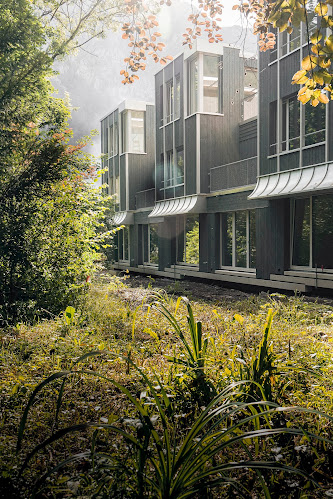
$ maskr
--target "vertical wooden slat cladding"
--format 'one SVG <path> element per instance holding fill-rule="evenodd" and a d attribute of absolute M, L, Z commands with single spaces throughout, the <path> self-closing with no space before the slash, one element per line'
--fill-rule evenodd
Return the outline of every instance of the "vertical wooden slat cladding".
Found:
<path fill-rule="evenodd" d="M 257 255 L 256 260 L 257 278 L 269 279 L 271 274 L 283 274 L 283 271 L 288 268 L 289 263 L 289 200 L 282 199 L 276 200 L 270 202 L 267 208 L 257 210 L 256 215 L 256 225 Z"/>
<path fill-rule="evenodd" d="M 292 169 L 295 169 L 299 167 L 299 152 L 292 152 L 294 153 L 284 154 L 280 156 L 280 171 L 284 171 Z"/>
<path fill-rule="evenodd" d="M 120 156 L 120 164 L 119 168 L 120 172 L 120 211 L 125 211 L 126 209 L 126 155 L 124 154 Z"/>
<path fill-rule="evenodd" d="M 196 167 L 197 169 L 196 152 L 197 149 L 196 144 L 197 137 L 196 124 L 196 117 L 195 115 L 185 120 L 185 141 L 186 145 L 185 156 L 185 194 L 187 195 L 196 194 Z"/>
<path fill-rule="evenodd" d="M 333 127 L 333 108 L 332 101 L 331 101 L 327 104 L 328 108 L 328 128 L 330 140 L 328 142 L 328 161 L 332 162 L 333 158 L 333 140 L 331 139 L 332 135 Z"/>
<path fill-rule="evenodd" d="M 321 146 L 317 146 L 309 148 L 303 149 L 303 166 L 307 166 L 319 164 L 325 162 L 325 145 L 319 145 Z M 329 143 L 332 142 L 330 139 Z"/>
<path fill-rule="evenodd" d="M 212 212 L 227 212 L 241 210 L 256 209 L 263 208 L 268 206 L 268 201 L 259 199 L 257 200 L 248 200 L 249 191 L 243 192 L 224 195 L 219 195 L 207 198 L 207 211 Z"/>
<path fill-rule="evenodd" d="M 259 127 L 259 155 L 260 175 L 271 173 L 277 171 L 277 166 L 276 157 L 274 160 L 268 159 L 269 151 L 269 142 L 270 116 L 270 103 L 277 101 L 277 87 L 278 83 L 277 62 L 268 66 L 270 58 L 269 51 L 265 53 L 260 53 L 259 87 L 259 110 L 260 114 Z"/>
<path fill-rule="evenodd" d="M 257 119 L 256 118 L 247 121 L 239 125 L 239 151 L 240 159 L 244 159 L 253 157 L 257 155 Z"/>
<path fill-rule="evenodd" d="M 165 126 L 165 150 L 168 151 L 173 150 L 173 124 L 171 123 Z"/>
<path fill-rule="evenodd" d="M 226 132 L 224 124 L 225 124 L 224 117 L 217 115 L 209 115 L 201 114 L 200 119 L 200 190 L 203 194 L 209 192 L 210 187 L 209 182 L 209 174 L 212 167 L 221 165 L 221 164 L 230 162 L 233 160 L 226 159 L 233 155 L 233 148 L 228 146 L 228 138 L 232 140 Z"/>
<path fill-rule="evenodd" d="M 300 70 L 300 54 L 298 50 L 285 57 L 280 60 L 280 86 L 281 98 L 286 97 L 298 91 L 299 87 L 291 84 L 292 78 L 295 73 Z"/>
<path fill-rule="evenodd" d="M 129 210 L 135 210 L 135 197 L 137 192 L 154 188 L 155 184 L 155 158 L 154 135 L 155 122 L 154 117 L 155 109 L 154 111 L 154 106 L 148 105 L 146 109 L 146 154 L 127 154 L 128 158 L 128 173 L 129 177 L 128 182 L 129 190 L 128 194 L 129 204 Z"/>
<path fill-rule="evenodd" d="M 146 110 L 146 159 L 147 167 L 153 174 L 155 165 L 155 106 L 151 105 L 147 105 Z"/>
<path fill-rule="evenodd" d="M 154 170 L 151 165 L 147 164 L 147 156 L 143 154 L 128 154 L 128 158 L 129 190 L 128 197 L 129 195 L 129 210 L 136 210 L 135 199 L 136 193 L 145 190 L 152 189 L 154 186 Z"/>
<path fill-rule="evenodd" d="M 164 81 L 166 82 L 171 79 L 173 78 L 173 63 L 171 63 L 164 67 Z"/>
<path fill-rule="evenodd" d="M 181 119 L 179 119 L 174 122 L 175 136 L 175 147 L 178 148 L 183 148 L 184 146 L 184 132 L 183 134 L 184 128 L 184 122 L 182 117 Z"/>

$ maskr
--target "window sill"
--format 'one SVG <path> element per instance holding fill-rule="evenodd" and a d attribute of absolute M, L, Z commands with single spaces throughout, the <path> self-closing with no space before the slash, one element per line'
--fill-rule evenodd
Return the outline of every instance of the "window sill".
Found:
<path fill-rule="evenodd" d="M 222 113 L 214 113 L 199 111 L 197 111 L 189 115 L 184 118 L 186 120 L 198 114 L 201 115 L 219 116 L 224 117 L 224 114 Z"/>
<path fill-rule="evenodd" d="M 308 145 L 304 145 L 303 148 L 303 149 L 307 149 L 317 147 L 322 146 L 326 144 L 326 141 L 321 141 L 323 142 L 320 142 Z"/>
<path fill-rule="evenodd" d="M 252 268 L 240 267 L 227 266 L 223 266 L 219 269 L 217 269 L 216 268 L 215 273 L 225 273 L 226 271 L 242 273 L 249 273 L 254 274 L 256 273 L 256 269 Z"/>
<path fill-rule="evenodd" d="M 127 151 L 119 154 L 121 155 L 119 156 L 122 156 L 126 154 L 144 155 L 148 155 L 147 154 L 146 152 L 133 152 Z"/>
<path fill-rule="evenodd" d="M 287 151 L 282 151 L 278 154 L 281 156 L 287 155 L 295 152 L 299 152 L 300 150 L 300 148 L 294 148 L 296 149 L 285 150 Z"/>
<path fill-rule="evenodd" d="M 172 120 L 167 123 L 164 124 L 160 126 L 159 127 L 160 130 L 166 127 L 171 124 L 172 124 L 180 120 L 180 117 L 178 117 Z"/>
<path fill-rule="evenodd" d="M 298 51 L 300 51 L 301 47 L 302 46 L 300 46 L 296 48 L 283 55 L 279 56 L 279 60 L 281 60 L 287 57 L 291 54 L 293 54 Z"/>

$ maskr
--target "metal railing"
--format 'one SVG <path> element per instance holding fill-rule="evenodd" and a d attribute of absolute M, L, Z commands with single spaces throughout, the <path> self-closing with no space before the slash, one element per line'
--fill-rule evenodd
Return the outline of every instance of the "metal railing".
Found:
<path fill-rule="evenodd" d="M 213 192 L 231 189 L 239 187 L 243 187 L 256 184 L 257 172 L 257 157 L 253 157 L 216 167 L 210 169 L 210 192 Z"/>

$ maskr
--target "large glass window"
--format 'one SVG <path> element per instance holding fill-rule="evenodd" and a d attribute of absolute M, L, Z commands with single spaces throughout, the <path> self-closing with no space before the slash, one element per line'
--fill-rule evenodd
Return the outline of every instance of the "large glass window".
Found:
<path fill-rule="evenodd" d="M 209 55 L 204 55 L 203 58 L 203 111 L 206 112 L 216 113 L 220 112 L 219 84 L 219 75 L 220 71 L 219 64 L 220 59 L 219 56 Z"/>
<path fill-rule="evenodd" d="M 198 265 L 199 263 L 199 215 L 191 215 L 193 216 L 182 217 L 178 219 L 177 223 L 178 227 L 177 248 L 177 262 Z"/>
<path fill-rule="evenodd" d="M 118 133 L 118 122 L 115 122 L 114 125 L 114 131 L 113 136 L 114 140 L 113 149 L 113 154 L 116 155 L 118 154 L 118 142 L 119 138 Z"/>
<path fill-rule="evenodd" d="M 240 211 L 221 214 L 221 239 L 220 243 L 221 249 L 221 267 L 251 268 L 255 268 L 256 264 L 256 220 L 255 209 L 248 211 Z"/>
<path fill-rule="evenodd" d="M 236 267 L 247 267 L 247 212 L 243 211 L 235 212 L 235 242 L 236 262 Z"/>
<path fill-rule="evenodd" d="M 222 266 L 233 266 L 233 213 L 222 213 L 221 216 L 221 260 Z"/>
<path fill-rule="evenodd" d="M 192 114 L 198 111 L 198 62 L 197 58 L 188 61 L 188 115 Z"/>
<path fill-rule="evenodd" d="M 160 88 L 160 92 L 159 97 L 160 95 L 160 101 L 159 106 L 161 122 L 160 121 L 160 126 L 163 126 L 164 122 L 164 107 L 163 90 L 163 85 L 161 85 Z"/>
<path fill-rule="evenodd" d="M 281 55 L 284 55 L 300 47 L 301 43 L 301 27 L 296 27 L 294 26 L 291 33 L 288 33 L 287 29 L 280 34 L 281 40 Z"/>
<path fill-rule="evenodd" d="M 184 150 L 179 148 L 176 152 L 176 162 L 175 181 L 175 185 L 183 184 L 184 180 Z"/>
<path fill-rule="evenodd" d="M 129 260 L 129 227 L 127 226 L 117 233 L 119 234 L 118 244 L 119 250 L 119 260 L 125 261 L 128 262 Z"/>
<path fill-rule="evenodd" d="M 269 108 L 269 155 L 273 155 L 277 153 L 277 101 L 274 101 L 270 103 Z"/>
<path fill-rule="evenodd" d="M 122 114 L 122 152 L 141 153 L 145 152 L 145 111 L 131 111 L 124 111 Z"/>
<path fill-rule="evenodd" d="M 304 106 L 305 110 L 305 121 L 304 144 L 306 146 L 325 141 L 326 104 L 320 103 L 315 107 L 308 105 Z"/>
<path fill-rule="evenodd" d="M 113 152 L 114 134 L 114 129 L 112 124 L 108 129 L 108 155 L 109 157 L 113 156 Z"/>
<path fill-rule="evenodd" d="M 300 199 L 293 200 L 292 236 L 292 265 L 297 266 L 321 269 L 333 269 L 333 194 L 314 196 L 310 198 Z"/>
<path fill-rule="evenodd" d="M 333 269 L 333 195 L 323 195 L 323 196 L 312 197 L 312 228 L 313 240 L 312 244 L 313 250 L 313 267 Z"/>
<path fill-rule="evenodd" d="M 298 266 L 310 266 L 310 199 L 306 199 L 297 199 L 294 203 L 294 212 L 293 243 L 293 251 L 292 264 Z"/>
<path fill-rule="evenodd" d="M 158 264 L 158 225 L 156 224 L 150 224 L 149 227 L 149 263 L 154 264 Z"/>
<path fill-rule="evenodd" d="M 173 151 L 168 151 L 166 155 L 166 164 L 165 183 L 165 187 L 169 187 L 173 185 L 174 181 L 174 156 Z"/>
<path fill-rule="evenodd" d="M 168 123 L 173 120 L 173 116 L 174 98 L 174 92 L 173 81 L 172 79 L 166 83 L 166 123 Z"/>
<path fill-rule="evenodd" d="M 184 183 L 184 152 L 182 148 L 177 150 L 175 155 L 173 151 L 167 151 L 166 157 L 165 174 L 165 188 L 176 186 Z"/>
<path fill-rule="evenodd" d="M 180 96 L 181 91 L 180 82 L 180 75 L 178 75 L 176 76 L 175 85 L 175 101 L 174 105 L 175 109 L 174 108 L 175 119 L 178 119 L 180 116 L 180 100 L 181 94 Z"/>
<path fill-rule="evenodd" d="M 301 147 L 300 146 L 300 104 L 296 95 L 287 99 L 283 100 L 282 105 L 282 133 L 281 150 L 286 151 Z"/>

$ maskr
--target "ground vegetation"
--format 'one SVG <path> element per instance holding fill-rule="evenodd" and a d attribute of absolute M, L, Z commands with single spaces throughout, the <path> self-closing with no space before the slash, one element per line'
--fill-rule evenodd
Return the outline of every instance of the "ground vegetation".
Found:
<path fill-rule="evenodd" d="M 332 492 L 332 422 L 328 415 L 332 413 L 332 335 L 333 305 L 331 300 L 308 300 L 302 297 L 263 293 L 255 295 L 202 284 L 205 300 L 200 294 L 200 285 L 187 282 L 161 281 L 145 278 L 117 278 L 105 273 L 90 286 L 87 298 L 75 307 L 68 307 L 57 319 L 41 321 L 32 328 L 23 324 L 1 333 L 1 414 L 2 420 L 1 455 L 1 488 L 7 495 L 27 497 L 34 493 L 41 497 L 275 497 L 283 498 L 329 497 Z M 192 301 L 181 298 L 185 291 Z"/>

